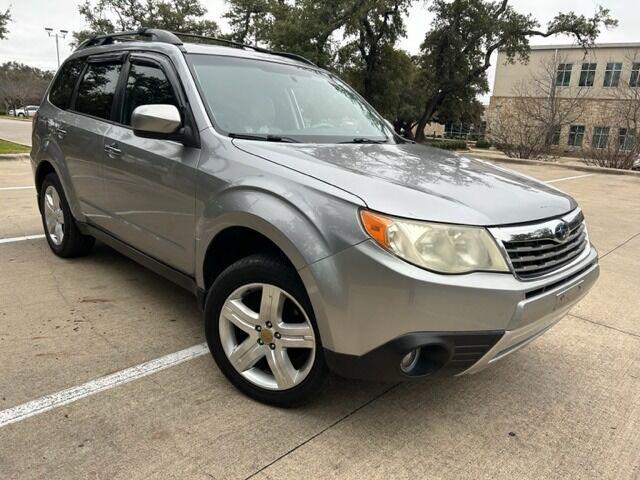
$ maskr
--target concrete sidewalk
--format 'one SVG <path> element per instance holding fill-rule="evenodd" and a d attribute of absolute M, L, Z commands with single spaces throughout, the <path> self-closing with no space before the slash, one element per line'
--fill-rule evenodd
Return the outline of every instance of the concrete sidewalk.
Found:
<path fill-rule="evenodd" d="M 4 427 L 0 427 L 0 479 L 238 479 L 498 479 L 585 479 L 638 480 L 640 476 L 640 227 L 640 177 L 580 173 L 560 168 L 501 164 L 551 183 L 574 196 L 585 212 L 591 240 L 600 252 L 601 277 L 591 293 L 574 308 L 570 315 L 533 343 L 477 375 L 454 378 L 436 378 L 396 385 L 352 381 L 331 377 L 326 389 L 312 404 L 293 410 L 271 408 L 248 399 L 230 385 L 208 354 Z M 52 255 L 44 239 L 0 243 L 0 411 L 204 342 L 201 316 L 193 296 L 103 245 L 84 258 L 64 260 Z M 33 182 L 28 160 L 0 162 L 0 238 L 43 233 L 34 193 Z"/>

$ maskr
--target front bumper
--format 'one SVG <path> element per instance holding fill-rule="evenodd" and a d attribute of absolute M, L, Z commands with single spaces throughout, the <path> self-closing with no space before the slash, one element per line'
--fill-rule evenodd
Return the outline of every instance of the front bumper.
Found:
<path fill-rule="evenodd" d="M 544 333 L 564 317 L 575 304 L 584 297 L 595 283 L 599 275 L 599 265 L 594 261 L 569 277 L 564 282 L 560 282 L 534 296 L 519 302 L 516 311 L 516 317 L 513 323 L 520 326 L 511 330 L 506 330 L 503 335 L 484 356 L 460 374 L 471 374 L 476 373 L 511 353 L 523 347 Z"/>
<path fill-rule="evenodd" d="M 561 272 L 538 281 L 519 281 L 512 274 L 478 273 L 463 275 L 440 275 L 417 268 L 389 254 L 369 240 L 299 271 L 309 290 L 330 369 L 343 376 L 381 380 L 394 380 L 438 374 L 466 374 L 475 373 L 533 340 L 559 321 L 590 289 L 599 275 L 596 250 L 592 248 L 575 263 Z M 400 359 L 413 348 L 421 348 L 422 361 L 415 370 L 407 374 L 400 369 Z"/>

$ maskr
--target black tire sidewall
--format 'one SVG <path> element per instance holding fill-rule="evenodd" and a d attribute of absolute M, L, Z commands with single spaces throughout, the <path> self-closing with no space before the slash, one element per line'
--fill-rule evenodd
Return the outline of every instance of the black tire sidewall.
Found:
<path fill-rule="evenodd" d="M 220 274 L 208 292 L 204 310 L 206 339 L 211 353 L 220 369 L 236 388 L 251 397 L 261 402 L 281 407 L 291 407 L 306 403 L 318 392 L 327 374 L 327 369 L 324 358 L 321 340 L 310 301 L 302 283 L 294 270 L 276 257 L 264 255 L 253 255 L 235 263 Z M 314 364 L 307 376 L 301 383 L 290 389 L 281 391 L 273 391 L 256 386 L 238 373 L 228 360 L 221 343 L 219 335 L 219 318 L 222 307 L 230 294 L 238 288 L 251 283 L 262 283 L 274 285 L 284 290 L 296 300 L 304 309 L 313 327 L 316 341 Z"/>

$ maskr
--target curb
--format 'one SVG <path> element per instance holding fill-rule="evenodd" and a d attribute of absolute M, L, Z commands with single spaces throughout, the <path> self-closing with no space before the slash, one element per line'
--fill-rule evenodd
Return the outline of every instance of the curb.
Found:
<path fill-rule="evenodd" d="M 0 161 L 5 160 L 29 160 L 31 154 L 27 153 L 17 153 L 15 154 L 0 154 Z"/>
<path fill-rule="evenodd" d="M 476 155 L 475 152 L 469 152 L 469 155 L 474 155 L 476 158 L 500 162 L 526 165 L 541 166 L 550 166 L 572 170 L 615 175 L 621 175 L 634 176 L 640 178 L 640 171 L 625 170 L 585 165 L 572 165 L 554 162 L 534 160 L 520 159 L 505 157 L 501 157 L 486 155 Z"/>

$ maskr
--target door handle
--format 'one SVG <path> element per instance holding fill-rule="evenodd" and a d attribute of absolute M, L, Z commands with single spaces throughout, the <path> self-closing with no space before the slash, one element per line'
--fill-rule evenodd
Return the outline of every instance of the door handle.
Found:
<path fill-rule="evenodd" d="M 61 139 L 67 134 L 67 131 L 59 127 L 56 127 L 54 131 L 56 136 Z"/>
<path fill-rule="evenodd" d="M 118 156 L 122 155 L 122 151 L 119 149 L 117 144 L 116 143 L 112 143 L 112 144 L 105 145 L 104 150 L 111 156 Z"/>

